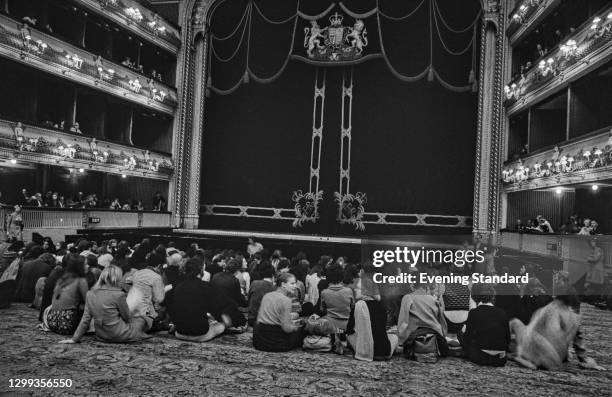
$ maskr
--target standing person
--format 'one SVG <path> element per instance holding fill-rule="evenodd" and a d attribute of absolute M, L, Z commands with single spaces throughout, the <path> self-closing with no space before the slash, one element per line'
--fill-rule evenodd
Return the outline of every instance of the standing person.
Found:
<path fill-rule="evenodd" d="M 167 203 L 163 196 L 162 197 L 161 192 L 157 191 L 159 192 L 156 192 L 154 197 L 153 200 L 153 211 L 156 211 L 163 212 L 167 210 Z"/>
<path fill-rule="evenodd" d="M 296 279 L 291 273 L 282 273 L 277 276 L 276 283 L 277 289 L 264 295 L 260 306 L 256 324 L 253 331 L 253 346 L 258 350 L 273 352 L 281 352 L 288 351 L 301 346 L 304 338 L 302 325 L 293 323 L 291 315 L 291 300 L 287 295 L 292 294 L 296 286 Z"/>
<path fill-rule="evenodd" d="M 256 241 L 255 241 L 254 237 L 250 237 L 248 240 L 247 248 L 247 252 L 249 256 L 249 257 L 253 257 L 256 253 L 262 252 L 264 248 L 262 244 Z"/>
<path fill-rule="evenodd" d="M 106 342 L 116 342 L 121 343 L 137 341 L 150 337 L 144 333 L 143 329 L 146 325 L 145 319 L 141 317 L 131 318 L 129 312 L 125 294 L 121 289 L 120 285 L 122 277 L 122 272 L 120 268 L 110 264 L 101 274 L 96 286 L 87 293 L 85 310 L 80 323 L 72 338 L 58 342 L 61 343 L 78 343 L 89 328 L 92 317 L 94 321 L 96 337 Z"/>
<path fill-rule="evenodd" d="M 23 219 L 21 213 L 21 205 L 14 205 L 14 211 L 9 215 L 7 223 L 8 225 L 8 232 L 9 238 L 15 238 L 20 241 L 23 241 L 23 230 L 24 224 Z"/>
<path fill-rule="evenodd" d="M 597 244 L 597 238 L 590 238 L 589 244 L 591 251 L 587 258 L 588 269 L 585 278 L 584 288 L 589 301 L 597 301 L 603 293 L 604 289 L 605 276 L 604 259 L 604 254 L 602 249 Z"/>

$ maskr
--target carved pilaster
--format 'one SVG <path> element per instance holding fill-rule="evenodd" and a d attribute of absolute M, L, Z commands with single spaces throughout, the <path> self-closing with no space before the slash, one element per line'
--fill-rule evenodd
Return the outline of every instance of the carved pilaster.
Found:
<path fill-rule="evenodd" d="M 478 122 L 474 198 L 474 233 L 495 238 L 498 233 L 500 214 L 499 179 L 502 156 L 502 130 L 503 126 L 502 107 L 503 96 L 502 86 L 504 66 L 505 35 L 504 30 L 504 16 L 501 1 L 485 1 L 481 37 L 479 95 L 478 110 Z"/>
<path fill-rule="evenodd" d="M 208 37 L 206 19 L 212 0 L 189 0 L 185 6 L 183 21 L 183 50 L 181 54 L 181 78 L 179 91 L 181 100 L 175 151 L 178 164 L 175 181 L 174 198 L 176 205 L 174 216 L 178 226 L 185 228 L 197 228 L 199 219 L 201 152 L 205 99 L 205 86 L 207 70 L 207 55 Z"/>

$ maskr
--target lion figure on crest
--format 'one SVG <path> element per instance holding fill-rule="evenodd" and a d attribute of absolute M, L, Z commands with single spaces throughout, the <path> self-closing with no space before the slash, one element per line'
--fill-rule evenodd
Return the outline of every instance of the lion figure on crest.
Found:
<path fill-rule="evenodd" d="M 363 51 L 363 48 L 368 45 L 368 41 L 366 36 L 367 32 L 364 26 L 364 22 L 361 20 L 356 20 L 354 25 L 350 32 L 346 35 L 345 40 L 353 49 L 354 47 L 356 51 L 356 55 L 360 55 Z"/>
<path fill-rule="evenodd" d="M 324 29 L 320 28 L 315 20 L 311 20 L 311 28 L 306 27 L 304 30 L 305 35 L 304 46 L 307 50 L 308 57 L 313 57 L 313 52 L 315 48 L 321 49 L 324 47 L 321 42 L 325 40 L 325 37 L 323 33 Z"/>

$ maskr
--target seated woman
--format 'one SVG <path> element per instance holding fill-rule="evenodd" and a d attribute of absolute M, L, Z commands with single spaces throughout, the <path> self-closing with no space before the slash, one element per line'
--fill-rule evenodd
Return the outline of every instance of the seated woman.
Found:
<path fill-rule="evenodd" d="M 71 254 L 68 257 L 64 274 L 57 281 L 53 290 L 51 307 L 46 315 L 46 324 L 50 331 L 63 335 L 72 335 L 75 331 L 80 322 L 88 290 L 88 284 L 86 278 L 85 258 L 79 255 Z"/>
<path fill-rule="evenodd" d="M 253 332 L 253 346 L 258 350 L 273 352 L 281 352 L 288 351 L 297 347 L 301 347 L 304 337 L 302 330 L 302 326 L 294 323 L 291 317 L 291 300 L 288 295 L 294 293 L 296 286 L 296 278 L 290 273 L 281 273 L 277 276 L 276 283 L 277 289 L 264 295 L 260 306 L 257 320 Z"/>
<path fill-rule="evenodd" d="M 321 312 L 323 315 L 322 319 L 330 321 L 337 330 L 345 330 L 347 326 L 350 314 L 355 302 L 353 291 L 349 288 L 344 286 L 342 282 L 344 278 L 344 270 L 340 264 L 334 264 L 327 267 L 326 275 L 329 286 L 321 292 Z"/>
<path fill-rule="evenodd" d="M 402 299 L 398 319 L 398 333 L 399 343 L 403 345 L 407 342 L 410 343 L 415 336 L 430 333 L 434 333 L 437 339 L 439 352 L 441 356 L 446 356 L 448 352 L 448 347 L 445 338 L 447 327 L 442 308 L 440 302 L 428 293 L 426 284 L 417 283 L 412 284 L 415 289 L 412 293 L 405 295 Z"/>
<path fill-rule="evenodd" d="M 240 314 L 234 301 L 222 295 L 217 295 L 214 288 L 210 283 L 201 280 L 202 262 L 196 258 L 191 258 L 185 264 L 185 275 L 183 280 L 168 293 L 166 303 L 171 320 L 174 325 L 175 335 L 178 339 L 196 342 L 206 342 L 225 332 L 226 328 L 245 324 L 244 316 Z"/>
<path fill-rule="evenodd" d="M 469 286 L 458 283 L 446 283 L 443 287 L 442 295 L 444 307 L 444 314 L 448 327 L 448 332 L 454 334 L 458 332 L 466 322 L 470 308 L 476 307 L 471 298 L 471 294 Z M 464 267 L 453 267 L 453 273 L 463 275 L 465 272 Z"/>
<path fill-rule="evenodd" d="M 493 305 L 495 298 L 495 289 L 491 286 L 487 284 L 478 284 L 474 286 L 473 293 L 474 299 L 479 306 L 470 310 L 464 332 L 460 331 L 458 334 L 459 341 L 463 347 L 465 355 L 469 360 L 479 365 L 494 366 L 504 366 L 507 359 L 506 354 L 510 341 L 509 321 L 505 311 Z"/>
<path fill-rule="evenodd" d="M 355 358 L 362 361 L 383 360 L 389 359 L 393 354 L 398 344 L 398 339 L 397 335 L 391 334 L 387 334 L 386 330 L 387 314 L 384 305 L 375 297 L 366 294 L 356 303 L 348 322 L 346 334 L 347 334 L 347 341 L 355 353 Z"/>
<path fill-rule="evenodd" d="M 108 265 L 101 274 L 97 284 L 92 290 L 87 293 L 85 308 L 81 321 L 72 338 L 60 341 L 60 343 L 78 343 L 89 327 L 93 317 L 96 336 L 103 341 L 121 343 L 138 341 L 150 337 L 142 329 L 147 325 L 143 317 L 130 318 L 125 292 L 121 288 L 122 272 L 120 268 L 114 265 Z"/>

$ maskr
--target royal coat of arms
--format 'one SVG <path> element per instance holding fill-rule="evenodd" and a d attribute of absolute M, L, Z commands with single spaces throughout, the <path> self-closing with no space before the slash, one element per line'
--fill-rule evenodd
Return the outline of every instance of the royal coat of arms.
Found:
<path fill-rule="evenodd" d="M 324 28 L 320 28 L 316 20 L 310 21 L 311 26 L 304 29 L 305 36 L 304 43 L 304 47 L 309 58 L 321 61 L 342 61 L 353 60 L 361 57 L 364 49 L 368 44 L 367 33 L 363 20 L 356 19 L 353 27 L 347 27 L 342 25 L 344 17 L 336 12 L 329 19 L 331 25 Z"/>

